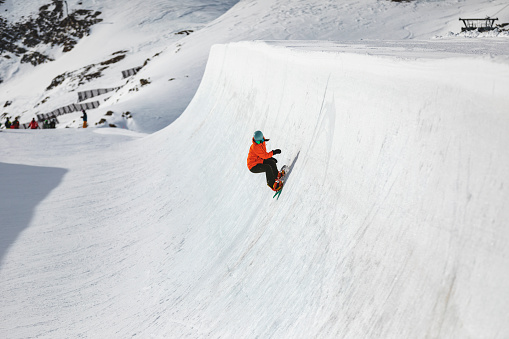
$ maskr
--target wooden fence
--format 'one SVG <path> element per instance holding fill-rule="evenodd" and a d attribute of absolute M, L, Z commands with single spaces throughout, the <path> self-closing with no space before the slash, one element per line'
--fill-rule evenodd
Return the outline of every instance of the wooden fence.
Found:
<path fill-rule="evenodd" d="M 90 98 L 107 93 L 118 89 L 121 87 L 117 87 L 115 88 L 111 88 L 97 89 L 86 91 L 78 92 L 78 102 L 81 102 Z"/>
<path fill-rule="evenodd" d="M 142 66 L 138 67 L 137 67 L 123 71 L 122 70 L 122 75 L 124 79 L 131 76 L 136 74 L 142 67 Z"/>
<path fill-rule="evenodd" d="M 56 119 L 56 117 L 61 115 L 83 110 L 95 109 L 100 106 L 100 101 L 95 101 L 93 102 L 72 104 L 53 110 L 52 112 L 46 113 L 36 114 L 38 122 L 42 122 L 47 119 Z M 110 92 L 119 89 L 120 87 L 114 88 L 107 88 L 78 92 L 78 102 L 80 102 L 96 96 Z M 126 78 L 130 76 L 134 75 L 143 67 L 142 66 L 122 71 L 123 78 Z M 28 128 L 28 123 L 24 124 L 20 124 L 20 128 Z"/>
<path fill-rule="evenodd" d="M 93 101 L 95 102 L 91 102 L 80 104 L 73 104 L 59 108 L 49 113 L 37 114 L 37 119 L 39 122 L 43 121 L 48 118 L 53 117 L 54 117 L 78 111 L 90 109 L 94 109 L 100 106 L 100 102 L 98 101 Z"/>

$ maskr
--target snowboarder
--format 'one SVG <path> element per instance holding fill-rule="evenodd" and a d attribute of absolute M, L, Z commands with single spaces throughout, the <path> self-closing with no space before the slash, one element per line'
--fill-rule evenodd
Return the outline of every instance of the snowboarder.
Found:
<path fill-rule="evenodd" d="M 34 117 L 31 122 L 30 122 L 28 126 L 31 128 L 29 129 L 37 129 L 39 126 L 37 122 L 37 120 L 36 122 Z"/>
<path fill-rule="evenodd" d="M 4 124 L 6 129 L 10 129 L 12 124 L 11 123 L 9 119 L 8 117 Z"/>
<path fill-rule="evenodd" d="M 247 166 L 252 173 L 261 173 L 265 172 L 267 184 L 273 191 L 279 191 L 282 187 L 282 183 L 278 180 L 281 175 L 277 168 L 277 160 L 273 156 L 281 153 L 281 149 L 276 149 L 269 152 L 266 151 L 266 142 L 270 139 L 265 139 L 261 131 L 256 131 L 252 139 L 252 144 L 250 148 L 247 160 Z"/>
<path fill-rule="evenodd" d="M 83 128 L 86 128 L 87 126 L 87 114 L 85 110 L 82 110 L 83 114 L 81 117 L 83 120 Z"/>

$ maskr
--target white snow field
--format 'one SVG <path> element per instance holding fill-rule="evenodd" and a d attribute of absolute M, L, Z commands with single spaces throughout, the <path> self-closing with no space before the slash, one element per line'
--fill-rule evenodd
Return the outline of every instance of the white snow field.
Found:
<path fill-rule="evenodd" d="M 305 40 L 228 42 L 240 40 L 226 33 L 236 17 L 239 28 L 245 19 L 277 16 L 267 1 L 242 1 L 217 20 L 187 38 L 190 67 L 201 82 L 196 93 L 191 85 L 181 95 L 193 97 L 187 109 L 165 128 L 151 134 L 111 128 L 0 131 L 0 225 L 0 338 L 477 338 L 509 338 L 509 133 L 509 48 L 507 37 L 431 39 L 433 34 L 447 33 L 434 31 L 437 22 L 457 20 L 457 13 L 505 13 L 505 2 L 443 2 L 427 1 L 403 4 L 367 0 L 342 3 L 346 18 L 360 18 L 372 8 L 382 8 L 386 19 L 407 10 L 431 8 L 417 30 L 403 25 L 401 15 L 393 22 L 370 23 L 363 42 L 361 24 L 340 42 L 310 40 L 314 36 L 305 27 L 324 28 L 335 20 L 325 14 L 322 21 L 300 21 L 303 14 L 319 12 L 333 2 L 278 1 L 292 38 Z M 281 148 L 278 165 L 290 165 L 289 177 L 279 199 L 273 199 L 263 174 L 252 174 L 245 165 L 253 131 L 261 129 L 269 140 L 268 149 Z M 118 92 L 111 98 L 124 107 L 146 108 L 155 115 L 165 112 L 166 67 L 172 59 L 167 51 L 146 68 L 139 77 L 159 73 L 152 86 L 134 93 Z M 29 73 L 20 71 L 19 75 L 1 85 L 13 94 Z M 253 39 L 270 31 L 270 25 L 249 26 Z M 207 36 L 225 40 L 209 49 Z M 203 79 L 200 60 L 209 54 Z M 377 26 L 382 39 L 392 36 L 395 40 L 374 40 Z"/>
<path fill-rule="evenodd" d="M 0 160 L 28 165 L 2 165 L 2 172 L 19 184 L 26 196 L 15 198 L 14 215 L 1 204 L 12 239 L 19 233 L 2 260 L 2 337 L 246 337 L 468 337 L 503 338 L 508 336 L 509 264 L 508 196 L 509 178 L 507 91 L 509 87 L 509 64 L 506 58 L 471 56 L 465 53 L 447 57 L 430 49 L 419 51 L 419 57 L 407 57 L 404 50 L 366 48 L 377 55 L 349 53 L 350 46 L 316 42 L 246 42 L 214 46 L 201 87 L 185 113 L 166 129 L 146 137 L 116 130 L 71 130 L 1 133 L 8 150 L 23 142 L 25 148 L 0 156 Z M 262 129 L 270 139 L 269 148 L 282 148 L 278 163 L 291 165 L 291 173 L 279 200 L 272 199 L 263 175 L 248 172 L 245 159 L 253 130 Z M 118 145 L 102 149 L 113 136 Z M 29 149 L 29 140 L 46 146 Z M 117 138 L 139 139 L 124 143 Z"/>

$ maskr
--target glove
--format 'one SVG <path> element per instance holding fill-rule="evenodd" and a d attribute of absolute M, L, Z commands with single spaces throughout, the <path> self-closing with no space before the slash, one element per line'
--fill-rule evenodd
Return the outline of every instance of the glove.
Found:
<path fill-rule="evenodd" d="M 282 153 L 281 152 L 281 150 L 280 149 L 276 149 L 272 151 L 274 155 Z"/>

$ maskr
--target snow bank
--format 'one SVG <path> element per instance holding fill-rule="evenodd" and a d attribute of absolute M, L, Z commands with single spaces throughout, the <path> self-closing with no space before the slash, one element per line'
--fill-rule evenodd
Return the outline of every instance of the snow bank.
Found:
<path fill-rule="evenodd" d="M 496 29 L 488 31 L 482 32 L 481 32 L 477 30 L 465 31 L 458 33 L 448 32 L 450 33 L 446 34 L 445 38 L 454 38 L 460 37 L 465 38 L 496 38 L 509 37 L 509 31 L 504 30 L 500 30 L 496 28 Z M 438 36 L 438 35 L 433 38 L 438 39 L 444 38 L 443 36 Z"/>
<path fill-rule="evenodd" d="M 509 86 L 509 67 L 507 61 L 463 55 L 449 56 L 422 50 L 420 58 L 376 54 L 376 49 L 354 54 L 332 44 L 289 42 L 278 43 L 248 42 L 213 46 L 201 87 L 185 113 L 151 142 L 164 144 L 168 165 L 175 169 L 190 162 L 202 170 L 189 184 L 193 195 L 187 205 L 198 213 L 185 221 L 196 225 L 185 238 L 193 245 L 184 246 L 182 261 L 172 272 L 185 282 L 168 296 L 178 301 L 172 316 L 196 331 L 173 328 L 174 334 L 209 332 L 215 337 L 240 333 L 248 337 L 502 337 L 508 336 L 507 311 L 509 272 L 508 190 L 509 180 L 507 93 Z M 259 128 L 270 140 L 267 149 L 282 148 L 278 163 L 291 165 L 292 171 L 279 201 L 273 200 L 262 175 L 250 174 L 245 163 L 252 133 Z"/>

